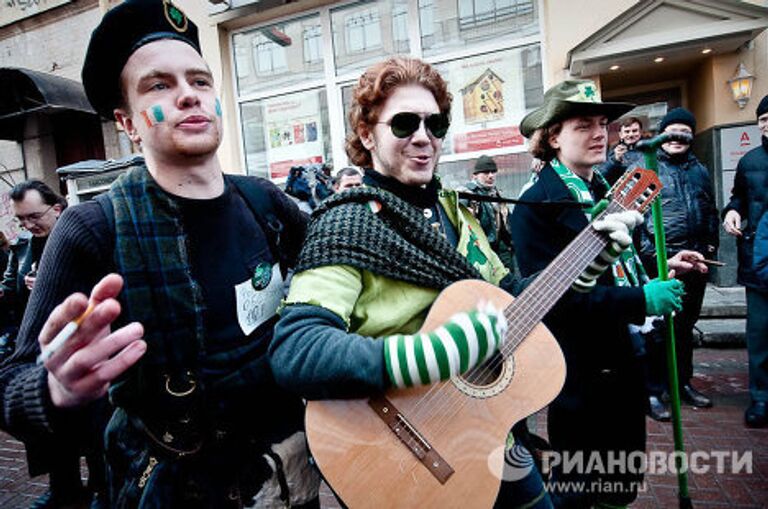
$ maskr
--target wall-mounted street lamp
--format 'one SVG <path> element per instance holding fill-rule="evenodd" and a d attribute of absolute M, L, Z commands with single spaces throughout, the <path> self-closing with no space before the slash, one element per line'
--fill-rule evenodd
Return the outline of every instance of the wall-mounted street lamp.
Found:
<path fill-rule="evenodd" d="M 729 80 L 727 82 L 731 90 L 733 99 L 741 109 L 743 109 L 751 97 L 752 87 L 755 77 L 749 73 L 743 63 L 740 63 L 734 76 Z"/>

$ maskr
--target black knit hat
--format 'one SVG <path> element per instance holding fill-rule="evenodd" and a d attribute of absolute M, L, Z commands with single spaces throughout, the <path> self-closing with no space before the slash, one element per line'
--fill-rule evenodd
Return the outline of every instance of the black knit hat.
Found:
<path fill-rule="evenodd" d="M 759 117 L 767 112 L 768 112 L 768 94 L 761 99 L 761 100 L 756 110 L 756 117 L 760 118 Z"/>
<path fill-rule="evenodd" d="M 472 174 L 491 172 L 495 173 L 499 170 L 494 160 L 490 157 L 486 155 L 482 155 L 477 161 Z"/>
<path fill-rule="evenodd" d="M 190 44 L 197 52 L 201 54 L 197 27 L 182 11 L 168 0 L 127 0 L 106 13 L 101 22 L 92 33 L 82 71 L 82 80 L 88 99 L 97 112 L 108 119 L 114 119 L 113 110 L 118 107 L 122 101 L 120 81 L 121 72 L 130 56 L 143 45 L 162 39 L 176 39 Z"/>
<path fill-rule="evenodd" d="M 663 117 L 659 124 L 658 132 L 662 133 L 666 127 L 672 124 L 683 124 L 689 126 L 694 134 L 696 131 L 696 120 L 692 113 L 686 109 L 681 107 L 679 107 L 671 110 Z"/>

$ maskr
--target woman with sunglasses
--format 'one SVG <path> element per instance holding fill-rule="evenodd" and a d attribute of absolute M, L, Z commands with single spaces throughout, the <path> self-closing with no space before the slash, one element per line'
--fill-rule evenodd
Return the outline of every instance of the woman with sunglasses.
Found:
<path fill-rule="evenodd" d="M 278 383 L 308 399 L 357 398 L 378 394 L 390 388 L 435 383 L 472 368 L 483 356 L 464 356 L 463 350 L 493 352 L 499 345 L 503 320 L 492 310 L 477 310 L 456 315 L 436 334 L 417 334 L 440 290 L 460 279 L 483 279 L 516 294 L 520 284 L 498 258 L 471 212 L 458 202 L 456 193 L 442 188 L 434 172 L 449 125 L 451 98 L 444 80 L 428 63 L 400 56 L 370 67 L 355 87 L 349 117 L 353 129 L 345 144 L 352 164 L 365 168 L 364 186 L 341 193 L 324 201 L 316 210 L 270 349 L 270 362 Z M 504 483 L 498 504 L 508 507 L 514 502 L 532 507 L 550 507 L 538 472 L 527 462 L 527 475 L 517 483 Z M 448 361 L 438 352 L 455 348 L 461 362 Z M 477 333 L 462 334 L 469 326 Z"/>

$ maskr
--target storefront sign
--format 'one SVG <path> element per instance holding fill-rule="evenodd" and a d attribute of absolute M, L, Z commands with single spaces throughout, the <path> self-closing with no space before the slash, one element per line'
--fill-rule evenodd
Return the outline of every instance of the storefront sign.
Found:
<path fill-rule="evenodd" d="M 267 101 L 265 105 L 265 129 L 268 165 L 270 178 L 286 178 L 291 166 L 323 162 L 322 126 L 319 103 L 317 93 L 313 91 L 305 94 L 286 96 Z"/>
<path fill-rule="evenodd" d="M 71 2 L 73 0 L 0 0 L 0 26 L 5 26 L 20 20 L 31 17 L 40 13 Z"/>
<path fill-rule="evenodd" d="M 455 153 L 469 152 L 515 146 L 524 144 L 524 139 L 520 132 L 518 126 L 510 127 L 497 128 L 457 134 L 453 138 L 453 148 Z"/>
<path fill-rule="evenodd" d="M 519 123 L 526 111 L 522 66 L 522 49 L 515 49 L 447 62 L 439 66 L 439 70 L 443 76 L 447 78 L 449 89 L 454 98 L 450 133 L 452 143 L 445 147 L 455 153 L 459 153 L 518 146 L 523 144 L 524 140 L 519 131 Z"/>
<path fill-rule="evenodd" d="M 761 144 L 761 136 L 758 127 L 754 124 L 744 125 L 746 126 L 731 127 L 720 129 L 721 163 L 722 170 L 730 170 L 735 169 L 740 158 L 749 151 Z"/>

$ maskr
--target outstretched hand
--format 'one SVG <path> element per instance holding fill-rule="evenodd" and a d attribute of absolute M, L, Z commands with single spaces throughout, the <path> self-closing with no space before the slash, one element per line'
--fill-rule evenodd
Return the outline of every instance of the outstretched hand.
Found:
<path fill-rule="evenodd" d="M 48 372 L 48 385 L 53 404 L 58 407 L 71 407 L 81 405 L 99 398 L 105 395 L 111 382 L 139 360 L 148 348 L 143 340 L 143 326 L 136 321 L 112 332 L 111 325 L 122 311 L 116 298 L 123 286 L 123 278 L 116 274 L 111 274 L 104 277 L 93 289 L 89 298 L 80 293 L 71 295 L 55 308 L 44 325 L 39 337 L 41 352 L 65 325 L 85 312 L 90 301 L 95 308 L 82 322 L 74 335 L 59 348 L 44 364 Z"/>
<path fill-rule="evenodd" d="M 688 250 L 682 250 L 674 255 L 673 257 L 669 258 L 667 262 L 670 272 L 668 277 L 671 279 L 677 275 L 681 275 L 691 271 L 696 271 L 702 273 L 708 273 L 708 266 L 702 261 L 706 258 L 702 254 L 696 251 Z"/>

